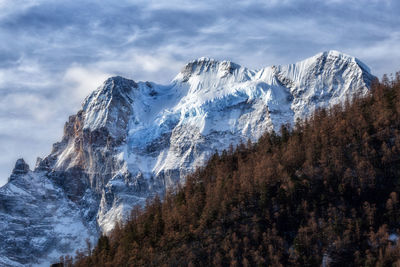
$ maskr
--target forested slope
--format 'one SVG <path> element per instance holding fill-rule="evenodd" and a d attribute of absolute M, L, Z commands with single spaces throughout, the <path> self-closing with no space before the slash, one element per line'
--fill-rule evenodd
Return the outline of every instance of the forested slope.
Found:
<path fill-rule="evenodd" d="M 206 166 L 187 177 L 186 184 L 174 192 L 168 193 L 163 201 L 157 198 L 147 204 L 143 211 L 136 207 L 126 225 L 118 226 L 108 237 L 102 236 L 89 257 L 84 257 L 82 253 L 77 256 L 75 266 L 301 266 L 318 266 L 324 263 L 330 266 L 391 266 L 395 263 L 400 264 L 400 242 L 396 241 L 400 233 L 400 73 L 392 81 L 386 78 L 380 83 L 376 82 L 368 96 L 355 98 L 352 102 L 326 110 L 318 110 L 309 120 L 297 123 L 293 130 L 283 126 L 279 134 L 267 133 L 255 144 L 244 144 L 212 157 Z M 66 258 L 63 262 L 68 266 L 72 259 Z"/>

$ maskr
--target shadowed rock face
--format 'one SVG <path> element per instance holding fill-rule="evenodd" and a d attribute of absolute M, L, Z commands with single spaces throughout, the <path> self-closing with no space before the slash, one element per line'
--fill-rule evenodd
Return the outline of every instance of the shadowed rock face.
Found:
<path fill-rule="evenodd" d="M 12 177 L 17 177 L 15 176 L 22 175 L 28 173 L 29 169 L 29 165 L 25 163 L 24 158 L 23 160 L 22 158 L 17 160 L 11 176 L 10 179 L 12 179 Z"/>
<path fill-rule="evenodd" d="M 292 65 L 267 67 L 257 71 L 248 69 L 234 63 L 203 58 L 188 63 L 172 82 L 165 86 L 147 82 L 136 82 L 120 77 L 112 77 L 86 98 L 80 111 L 66 122 L 62 140 L 54 144 L 52 152 L 43 159 L 39 159 L 33 172 L 22 159 L 18 160 L 7 184 L 0 189 L 0 266 L 15 266 L 31 263 L 47 263 L 57 260 L 60 254 L 73 253 L 73 248 L 83 247 L 88 236 L 94 243 L 100 232 L 109 232 L 118 220 L 124 220 L 134 205 L 142 205 L 146 199 L 184 182 L 184 176 L 205 163 L 212 153 L 228 148 L 230 144 L 257 140 L 265 131 L 276 130 L 283 124 L 295 122 L 297 118 L 305 118 L 318 108 L 340 103 L 356 94 L 366 94 L 373 78 L 367 67 L 355 58 L 331 50 Z"/>

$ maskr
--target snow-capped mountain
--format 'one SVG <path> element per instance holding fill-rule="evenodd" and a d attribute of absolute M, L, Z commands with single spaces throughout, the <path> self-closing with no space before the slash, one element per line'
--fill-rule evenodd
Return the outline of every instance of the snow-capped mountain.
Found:
<path fill-rule="evenodd" d="M 293 124 L 298 118 L 305 118 L 319 107 L 326 107 L 342 102 L 356 94 L 363 95 L 367 92 L 374 77 L 366 66 L 355 58 L 335 51 L 328 51 L 292 65 L 266 67 L 259 70 L 251 70 L 231 62 L 202 58 L 188 63 L 169 85 L 160 85 L 149 82 L 137 82 L 120 77 L 111 77 L 85 99 L 81 110 L 75 115 L 71 116 L 65 125 L 63 139 L 54 145 L 51 154 L 37 162 L 34 170 L 30 170 L 22 159 L 17 161 L 16 166 L 7 184 L 0 189 L 0 265 L 9 266 L 44 264 L 57 260 L 61 254 L 73 254 L 75 249 L 84 247 L 87 238 L 94 242 L 100 233 L 110 231 L 117 221 L 124 220 L 134 205 L 143 205 L 146 199 L 184 182 L 185 175 L 204 163 L 212 153 L 250 139 L 255 142 L 265 131 L 277 130 L 285 123 Z"/>

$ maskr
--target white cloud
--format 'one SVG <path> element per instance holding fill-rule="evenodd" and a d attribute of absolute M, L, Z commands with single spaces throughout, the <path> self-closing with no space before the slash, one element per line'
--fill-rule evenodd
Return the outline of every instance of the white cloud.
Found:
<path fill-rule="evenodd" d="M 211 9 L 210 5 L 205 1 L 199 1 L 193 0 L 189 1 L 185 0 L 171 0 L 167 1 L 151 0 L 146 0 L 141 2 L 143 6 L 145 6 L 147 10 L 161 10 L 168 9 L 179 10 L 192 11 L 197 12 L 201 10 L 206 10 Z M 138 3 L 138 1 L 127 1 L 129 2 Z"/>
<path fill-rule="evenodd" d="M 107 78 L 111 76 L 110 74 L 101 71 L 96 69 L 91 69 L 80 66 L 72 66 L 66 70 L 62 82 L 66 88 L 66 93 L 73 97 L 77 101 L 81 101 L 89 94 L 103 83 Z"/>
<path fill-rule="evenodd" d="M 350 50 L 350 53 L 358 55 L 358 57 L 362 59 L 362 61 L 368 65 L 373 67 L 372 70 L 374 74 L 381 78 L 383 74 L 387 74 L 394 73 L 400 70 L 400 31 L 391 33 L 387 39 L 378 40 L 374 43 L 370 45 L 361 45 L 357 47 Z"/>
<path fill-rule="evenodd" d="M 376 42 L 369 46 L 364 46 L 360 45 L 357 49 L 354 49 L 354 52 L 358 54 L 361 57 L 368 59 L 378 60 L 382 60 L 389 59 L 393 61 L 400 62 L 400 31 L 396 32 L 392 32 L 387 38 L 381 40 L 377 40 Z"/>
<path fill-rule="evenodd" d="M 23 88 L 27 91 L 36 90 L 34 89 L 40 90 L 50 85 L 52 81 L 52 75 L 45 70 L 43 68 L 36 60 L 32 59 L 28 59 L 24 57 L 20 57 L 17 61 L 14 62 L 14 65 L 9 68 L 0 69 L 0 91 L 5 90 L 9 91 L 13 88 Z"/>
<path fill-rule="evenodd" d="M 5 17 L 10 16 L 16 13 L 23 12 L 30 8 L 39 4 L 39 0 L 0 0 L 0 19 Z"/>

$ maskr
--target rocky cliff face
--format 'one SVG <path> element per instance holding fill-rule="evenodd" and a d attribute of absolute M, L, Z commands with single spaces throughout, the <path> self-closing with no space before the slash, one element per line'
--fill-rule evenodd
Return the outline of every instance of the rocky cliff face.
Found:
<path fill-rule="evenodd" d="M 267 67 L 260 70 L 250 70 L 231 62 L 202 58 L 188 63 L 170 84 L 166 86 L 148 82 L 136 82 L 120 77 L 112 77 L 85 99 L 82 108 L 77 114 L 70 117 L 64 128 L 64 135 L 61 142 L 54 144 L 51 154 L 39 161 L 32 172 L 22 159 L 18 161 L 8 183 L 0 189 L 0 265 L 44 264 L 57 259 L 59 255 L 73 252 L 77 248 L 83 247 L 86 238 L 96 239 L 100 232 L 109 232 L 117 221 L 124 219 L 134 205 L 142 205 L 148 197 L 158 194 L 162 195 L 167 189 L 184 182 L 185 175 L 204 163 L 211 154 L 250 139 L 255 141 L 266 131 L 277 130 L 284 123 L 293 124 L 297 118 L 304 118 L 312 113 L 317 107 L 325 107 L 342 102 L 356 94 L 366 94 L 373 78 L 366 66 L 354 58 L 334 51 L 326 52 L 292 65 Z"/>

